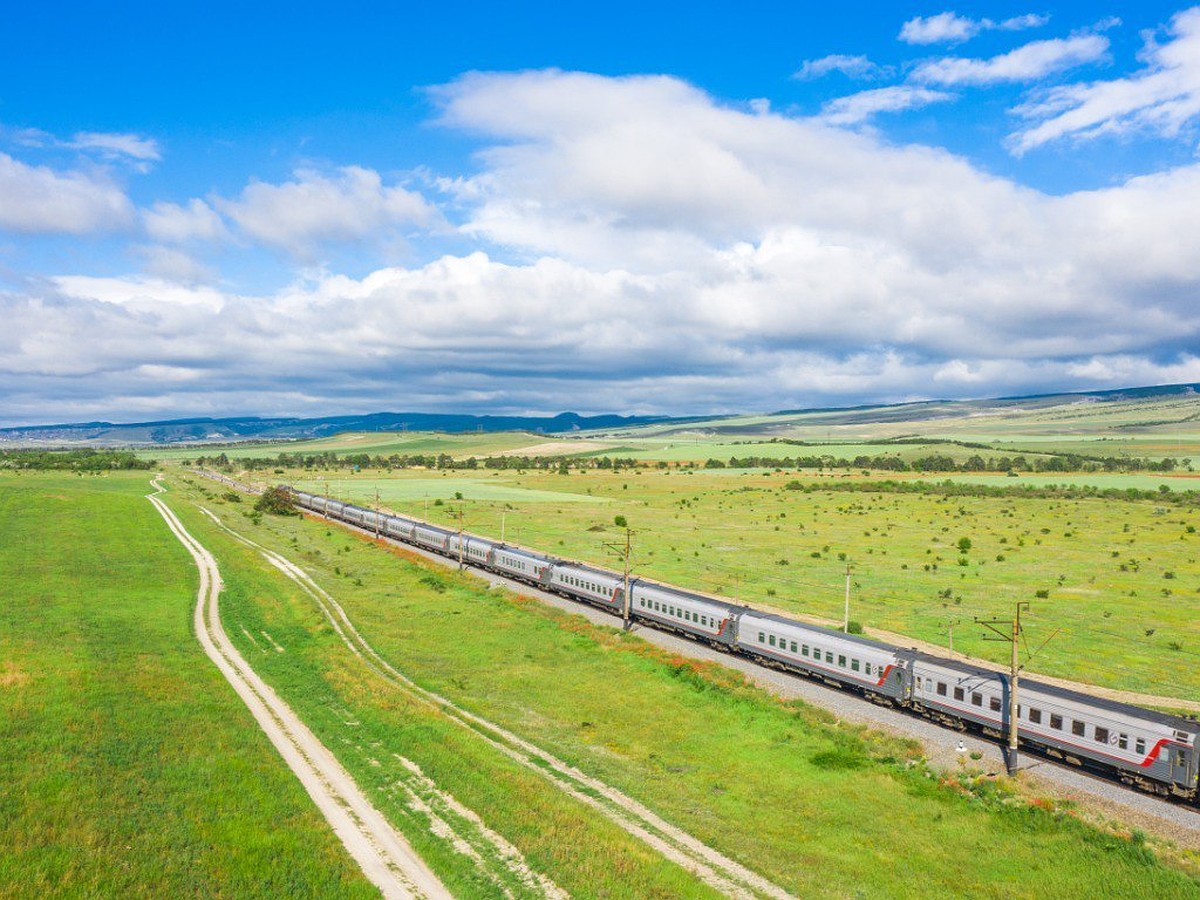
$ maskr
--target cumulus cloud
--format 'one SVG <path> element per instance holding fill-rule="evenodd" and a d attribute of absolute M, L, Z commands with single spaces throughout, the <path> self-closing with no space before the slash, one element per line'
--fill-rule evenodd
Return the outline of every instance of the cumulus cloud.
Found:
<path fill-rule="evenodd" d="M 799 80 L 810 80 L 823 77 L 833 72 L 839 72 L 850 78 L 858 80 L 872 80 L 891 74 L 892 69 L 874 63 L 863 55 L 854 56 L 844 55 L 829 55 L 818 59 L 805 61 L 793 76 Z"/>
<path fill-rule="evenodd" d="M 950 101 L 957 97 L 952 93 L 911 85 L 897 85 L 862 92 L 830 101 L 824 105 L 821 118 L 834 125 L 852 125 L 861 123 L 882 112 L 896 112 L 923 107 L 933 103 Z"/>
<path fill-rule="evenodd" d="M 1049 20 L 1048 16 L 1036 14 L 1026 14 L 998 21 L 985 18 L 978 20 L 960 16 L 953 12 L 944 12 L 933 16 L 925 17 L 917 16 L 905 22 L 898 37 L 902 41 L 910 44 L 923 45 L 942 43 L 962 43 L 983 31 L 992 30 L 1017 31 L 1044 26 Z"/>
<path fill-rule="evenodd" d="M 21 233 L 48 233 L 75 234 L 122 229 L 131 224 L 133 217 L 132 205 L 122 190 L 101 175 L 77 170 L 57 171 L 46 166 L 28 165 L 0 152 L 0 228 Z"/>
<path fill-rule="evenodd" d="M 193 198 L 186 206 L 165 202 L 155 203 L 150 209 L 142 210 L 141 214 L 145 230 L 152 239 L 158 242 L 180 244 L 195 240 L 206 241 L 219 240 L 227 236 L 227 230 L 219 215 L 203 200 Z"/>
<path fill-rule="evenodd" d="M 321 243 L 355 241 L 410 226 L 427 227 L 438 223 L 439 213 L 420 194 L 396 185 L 385 186 L 379 173 L 362 167 L 346 166 L 329 175 L 309 168 L 294 172 L 295 180 L 281 184 L 252 181 L 236 200 L 219 199 L 215 201 L 218 209 L 236 223 L 244 234 L 257 241 L 283 250 L 301 259 L 310 259 L 316 254 Z"/>
<path fill-rule="evenodd" d="M 1057 86 L 1013 110 L 1033 124 L 1013 135 L 1011 146 L 1017 155 L 1059 139 L 1089 140 L 1106 135 L 1122 135 L 1142 131 L 1169 137 L 1177 136 L 1200 115 L 1200 6 L 1176 14 L 1169 26 L 1167 41 L 1159 43 L 1151 37 L 1143 53 L 1144 67 L 1130 75 L 1114 79 Z"/>
<path fill-rule="evenodd" d="M 457 195 L 464 231 L 489 249 L 352 278 L 324 272 L 274 292 L 245 295 L 180 277 L 62 278 L 0 297 L 0 382 L 7 416 L 34 420 L 215 412 L 301 413 L 390 408 L 619 411 L 688 413 L 1114 386 L 1112 378 L 1142 382 L 1200 380 L 1200 317 L 1194 303 L 1200 280 L 1200 164 L 1058 198 L 997 178 L 942 150 L 893 144 L 816 120 L 725 106 L 679 79 L 528 72 L 464 77 L 437 91 L 443 125 L 473 132 L 485 145 L 474 172 L 445 185 Z M 187 260 L 162 254 L 162 274 Z"/>
<path fill-rule="evenodd" d="M 1004 54 L 987 59 L 949 57 L 923 62 L 914 69 L 910 77 L 915 81 L 946 86 L 981 85 L 1003 82 L 1017 82 L 1037 80 L 1050 74 L 1102 59 L 1110 45 L 1106 38 L 1091 33 L 1064 39 L 1054 39 L 1031 42 Z"/>

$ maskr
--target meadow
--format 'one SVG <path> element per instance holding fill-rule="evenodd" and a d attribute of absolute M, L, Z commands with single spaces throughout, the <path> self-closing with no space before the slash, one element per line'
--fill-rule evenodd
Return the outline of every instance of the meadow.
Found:
<path fill-rule="evenodd" d="M 336 896 L 369 898 L 374 892 L 231 689 L 203 653 L 190 627 L 197 577 L 193 562 L 146 500 L 150 477 L 144 472 L 81 477 L 70 473 L 0 475 L 0 751 L 0 897 L 88 896 Z"/>
<path fill-rule="evenodd" d="M 955 651 L 1004 663 L 1005 648 L 985 641 L 973 618 L 1011 617 L 1016 601 L 1033 603 L 1026 620 L 1029 651 L 1054 636 L 1028 663 L 1029 670 L 1107 687 L 1191 700 L 1200 699 L 1200 617 L 1195 616 L 1200 592 L 1200 511 L 1160 500 L 1062 499 L 1019 496 L 948 496 L 945 492 L 905 493 L 870 486 L 884 476 L 843 473 L 820 475 L 758 470 L 663 470 L 641 467 L 622 471 L 502 472 L 466 479 L 453 472 L 366 472 L 330 480 L 334 494 L 373 507 L 377 491 L 385 507 L 457 528 L 460 514 L 465 530 L 614 568 L 618 562 L 605 545 L 624 537 L 615 517 L 623 516 L 634 531 L 635 573 L 754 605 L 841 623 L 846 565 L 852 567 L 851 617 L 865 626 L 948 646 L 952 632 Z M 321 492 L 327 482 L 288 472 L 298 485 Z M 508 497 L 493 499 L 478 491 L 481 480 Z M 1002 488 L 1027 481 L 1000 477 L 994 482 Z M 606 501 L 603 505 L 574 502 L 580 495 Z M 401 485 L 419 483 L 420 499 Z M 1111 476 L 1122 485 L 1133 476 Z M 571 495 L 556 503 L 553 492 Z"/>
<path fill-rule="evenodd" d="M 404 777 L 398 756 L 415 762 L 438 786 L 481 815 L 540 871 L 573 896 L 710 896 L 712 891 L 651 853 L 581 805 L 558 794 L 470 732 L 453 726 L 383 683 L 337 640 L 313 604 L 265 562 L 180 499 L 204 505 L 242 533 L 299 563 L 333 594 L 383 657 L 421 685 L 521 735 L 650 806 L 666 819 L 802 897 L 1042 896 L 1193 896 L 1197 889 L 1188 855 L 1176 858 L 1182 870 L 1160 864 L 1138 834 L 1131 839 L 1099 831 L 1050 804 L 1029 805 L 1001 781 L 939 776 L 925 769 L 913 744 L 844 724 L 802 703 L 777 701 L 725 669 L 669 656 L 619 631 L 510 594 L 316 519 L 249 517 L 243 504 L 226 502 L 214 486 L 175 480 L 174 503 L 195 535 L 218 556 L 228 588 L 222 603 L 226 629 L 259 670 L 310 724 L 461 896 L 496 896 L 494 885 L 455 872 L 450 854 L 394 786 Z M 286 652 L 274 652 L 249 636 L 266 631 Z"/>

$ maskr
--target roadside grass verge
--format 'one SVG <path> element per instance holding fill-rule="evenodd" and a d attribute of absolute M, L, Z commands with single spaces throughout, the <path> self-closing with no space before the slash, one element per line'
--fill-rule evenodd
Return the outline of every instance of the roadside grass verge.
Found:
<path fill-rule="evenodd" d="M 916 759 L 914 745 L 840 723 L 802 703 L 781 703 L 725 670 L 670 657 L 629 636 L 504 592 L 483 590 L 476 579 L 413 560 L 410 553 L 381 547 L 320 521 L 266 519 L 256 528 L 232 505 L 212 504 L 236 528 L 300 564 L 339 600 L 377 651 L 413 679 L 523 736 L 640 800 L 707 843 L 801 896 L 908 896 L 1035 897 L 1088 894 L 1117 897 L 1195 896 L 1197 883 L 1186 873 L 1163 865 L 1145 845 L 1096 830 L 1061 810 L 1043 810 L 983 781 L 945 784 Z M 577 892 L 569 872 L 554 868 L 555 854 L 595 853 L 588 871 L 604 872 L 629 860 L 606 845 L 539 844 L 544 827 L 526 813 L 538 792 L 498 790 L 488 757 L 434 749 L 432 726 L 423 725 L 424 744 L 411 741 L 412 714 L 333 642 L 299 596 L 282 605 L 265 581 L 251 595 L 231 593 L 225 616 L 230 634 L 239 635 L 237 616 L 260 624 L 289 651 L 251 657 L 318 729 L 333 728 L 325 740 L 337 747 L 336 732 L 347 735 L 347 765 L 352 767 L 362 723 L 373 722 L 376 760 L 390 752 L 409 753 L 436 782 L 476 810 L 567 890 Z M 233 553 L 235 545 L 195 514 L 189 519 L 237 579 L 264 564 Z M 289 641 L 302 648 L 309 661 L 301 667 Z M 318 681 L 300 669 L 325 672 Z"/>
<path fill-rule="evenodd" d="M 241 703 L 203 653 L 190 629 L 197 579 L 194 564 L 144 497 L 150 490 L 146 473 L 99 476 L 28 474 L 0 476 L 0 807 L 0 896 L 319 896 L 370 897 L 376 895 Z"/>

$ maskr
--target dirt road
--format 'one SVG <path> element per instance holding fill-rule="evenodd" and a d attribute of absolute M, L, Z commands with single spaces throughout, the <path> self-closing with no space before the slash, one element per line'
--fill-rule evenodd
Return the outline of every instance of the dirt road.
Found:
<path fill-rule="evenodd" d="M 191 554 L 200 572 L 200 584 L 194 616 L 194 628 L 203 648 L 247 706 L 257 722 L 298 778 L 366 876 L 389 898 L 448 898 L 452 896 L 406 841 L 373 806 L 336 759 L 268 685 L 255 674 L 223 631 L 218 612 L 218 601 L 222 585 L 217 565 L 211 554 L 190 535 L 166 503 L 157 496 L 165 490 L 157 478 L 152 483 L 157 493 L 147 495 L 170 529 Z"/>

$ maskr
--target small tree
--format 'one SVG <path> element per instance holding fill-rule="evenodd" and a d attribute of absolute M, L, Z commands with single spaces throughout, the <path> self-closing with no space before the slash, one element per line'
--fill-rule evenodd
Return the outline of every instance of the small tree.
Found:
<path fill-rule="evenodd" d="M 259 512 L 264 512 L 277 515 L 297 515 L 291 493 L 286 487 L 276 486 L 268 489 L 259 497 L 255 504 L 254 509 Z"/>
<path fill-rule="evenodd" d="M 971 549 L 972 543 L 970 539 L 966 537 L 962 537 L 957 541 L 957 546 L 960 551 L 961 552 L 965 553 Z"/>
<path fill-rule="evenodd" d="M 623 528 L 627 527 L 627 520 L 625 516 L 621 515 L 614 516 L 614 525 Z"/>

